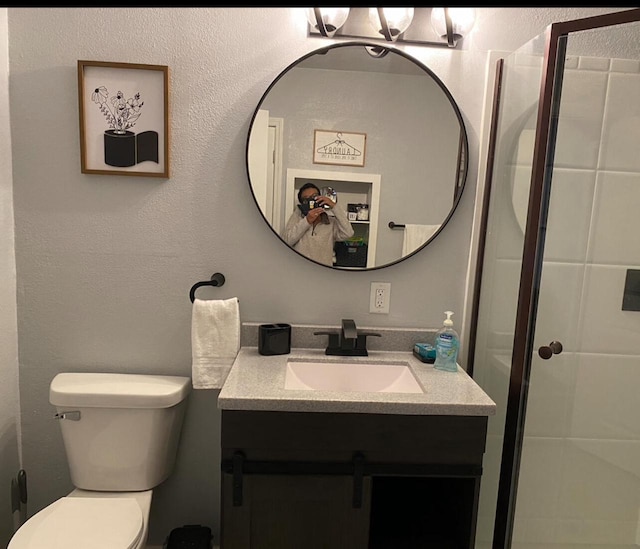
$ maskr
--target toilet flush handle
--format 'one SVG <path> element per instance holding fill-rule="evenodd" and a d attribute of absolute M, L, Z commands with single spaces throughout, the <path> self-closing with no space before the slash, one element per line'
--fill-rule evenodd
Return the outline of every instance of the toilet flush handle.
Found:
<path fill-rule="evenodd" d="M 74 421 L 79 421 L 81 418 L 81 412 L 79 411 L 65 411 L 67 412 L 62 412 L 54 414 L 54 419 L 63 420 L 61 419 L 66 419 Z"/>

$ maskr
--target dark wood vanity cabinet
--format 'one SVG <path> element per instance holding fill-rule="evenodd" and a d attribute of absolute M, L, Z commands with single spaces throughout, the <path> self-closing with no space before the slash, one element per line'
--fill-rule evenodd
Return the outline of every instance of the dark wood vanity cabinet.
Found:
<path fill-rule="evenodd" d="M 222 510 L 221 549 L 470 549 L 474 547 L 478 500 L 487 425 L 487 416 L 454 416 L 222 410 Z"/>

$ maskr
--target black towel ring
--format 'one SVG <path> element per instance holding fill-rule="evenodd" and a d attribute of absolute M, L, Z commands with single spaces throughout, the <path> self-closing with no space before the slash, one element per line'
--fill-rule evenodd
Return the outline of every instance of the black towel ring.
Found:
<path fill-rule="evenodd" d="M 199 282 L 193 285 L 190 291 L 190 299 L 193 304 L 195 297 L 195 293 L 198 288 L 202 286 L 213 286 L 215 287 L 224 285 L 225 281 L 224 275 L 220 273 L 214 273 L 209 281 L 205 281 Z"/>

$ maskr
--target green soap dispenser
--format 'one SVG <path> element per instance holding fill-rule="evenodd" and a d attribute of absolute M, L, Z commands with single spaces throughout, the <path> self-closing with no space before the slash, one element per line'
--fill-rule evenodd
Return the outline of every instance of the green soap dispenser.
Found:
<path fill-rule="evenodd" d="M 446 311 L 447 318 L 443 321 L 443 326 L 436 334 L 435 341 L 436 357 L 434 367 L 440 370 L 453 372 L 457 372 L 457 359 L 459 348 L 459 337 L 457 333 L 453 328 L 453 322 L 451 319 L 452 311 Z"/>

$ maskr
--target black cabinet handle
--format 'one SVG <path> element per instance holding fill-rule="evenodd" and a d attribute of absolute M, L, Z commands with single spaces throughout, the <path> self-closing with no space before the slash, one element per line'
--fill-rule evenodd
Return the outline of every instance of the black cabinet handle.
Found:
<path fill-rule="evenodd" d="M 553 341 L 547 346 L 542 346 L 538 349 L 538 353 L 541 358 L 547 360 L 553 356 L 553 354 L 560 354 L 563 349 L 562 343 L 558 341 Z"/>
<path fill-rule="evenodd" d="M 362 508 L 363 492 L 363 487 L 364 465 L 365 459 L 363 453 L 358 452 L 353 455 L 353 493 L 352 508 Z"/>
<path fill-rule="evenodd" d="M 243 502 L 243 465 L 245 460 L 245 456 L 243 452 L 238 451 L 233 454 L 232 462 L 233 480 L 233 488 L 232 492 L 233 506 L 235 507 L 242 506 Z"/>

